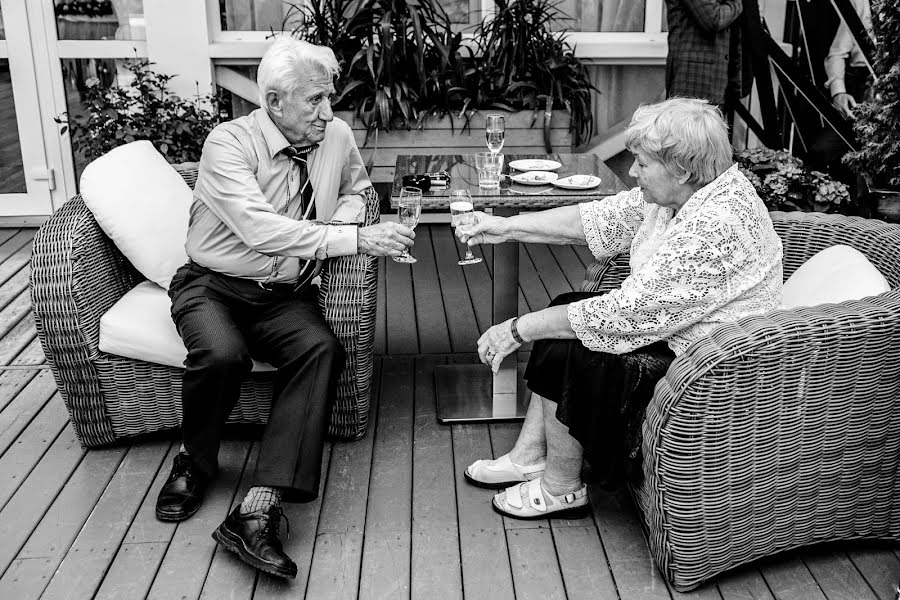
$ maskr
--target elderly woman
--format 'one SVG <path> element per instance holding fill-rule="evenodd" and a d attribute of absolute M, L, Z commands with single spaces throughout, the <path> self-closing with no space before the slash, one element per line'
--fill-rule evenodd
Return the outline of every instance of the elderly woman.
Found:
<path fill-rule="evenodd" d="M 611 487 L 640 472 L 640 423 L 655 386 L 673 360 L 695 340 L 723 323 L 777 308 L 782 290 L 782 247 L 766 209 L 750 183 L 732 162 L 727 128 L 718 109 L 703 100 L 677 98 L 637 109 L 626 133 L 626 146 L 636 157 L 630 172 L 640 186 L 612 197 L 581 204 L 507 218 L 478 214 L 478 224 L 457 231 L 470 245 L 511 241 L 587 245 L 598 259 L 630 250 L 631 274 L 619 288 L 605 294 L 573 293 L 555 298 L 550 307 L 491 327 L 478 340 L 479 358 L 496 371 L 504 357 L 528 341 L 535 341 L 525 377 L 532 395 L 521 432 L 511 452 L 495 460 L 478 460 L 466 469 L 466 479 L 479 486 L 509 488 L 493 497 L 494 510 L 510 517 L 528 519 L 561 516 L 570 517 L 587 509 L 587 489 L 581 478 L 583 459 L 599 483 Z"/>

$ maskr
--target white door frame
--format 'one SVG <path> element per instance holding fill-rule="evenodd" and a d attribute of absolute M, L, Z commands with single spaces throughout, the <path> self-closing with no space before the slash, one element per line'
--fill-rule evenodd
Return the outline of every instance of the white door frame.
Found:
<path fill-rule="evenodd" d="M 26 5 L 20 0 L 0 0 L 0 9 L 3 15 L 6 40 L 0 42 L 0 58 L 8 60 L 11 77 L 16 116 L 26 189 L 25 193 L 0 194 L 0 224 L 30 224 L 42 222 L 53 212 L 54 207 L 52 190 L 54 176 L 58 174 L 49 163 L 45 146 L 44 124 L 45 120 L 39 100 L 38 76 L 36 72 L 35 47 L 40 47 L 33 38 Z"/>

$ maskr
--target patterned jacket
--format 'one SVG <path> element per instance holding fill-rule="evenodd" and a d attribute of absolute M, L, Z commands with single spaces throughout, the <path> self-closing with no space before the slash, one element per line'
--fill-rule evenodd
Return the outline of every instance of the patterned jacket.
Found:
<path fill-rule="evenodd" d="M 742 0 L 666 0 L 668 15 L 668 52 L 666 64 L 666 85 L 667 97 L 675 96 L 704 98 L 715 104 L 721 104 L 725 101 L 726 89 L 730 77 L 737 85 L 736 90 L 738 98 L 750 90 L 740 91 L 740 28 L 736 22 L 742 13 Z"/>

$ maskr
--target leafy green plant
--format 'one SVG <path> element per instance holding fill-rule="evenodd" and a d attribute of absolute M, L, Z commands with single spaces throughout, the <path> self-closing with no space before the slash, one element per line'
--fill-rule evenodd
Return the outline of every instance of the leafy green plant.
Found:
<path fill-rule="evenodd" d="M 459 93 L 464 74 L 461 57 L 463 51 L 461 34 L 453 31 L 451 20 L 438 0 L 319 0 L 302 5 L 293 5 L 284 18 L 286 22 L 296 21 L 299 14 L 301 23 L 292 29 L 292 35 L 333 49 L 343 68 L 335 108 L 353 109 L 370 131 L 378 129 L 388 130 L 396 126 L 407 128 L 419 124 L 431 112 L 445 112 L 454 107 L 452 97 Z"/>
<path fill-rule="evenodd" d="M 845 162 L 868 175 L 876 186 L 900 187 L 900 11 L 896 7 L 896 0 L 872 0 L 873 25 L 876 41 L 876 50 L 873 68 L 877 76 L 873 89 L 873 99 L 862 103 L 855 109 L 853 128 L 861 143 L 860 150 L 845 155 Z"/>
<path fill-rule="evenodd" d="M 745 150 L 735 153 L 734 158 L 742 172 L 754 186 L 763 201 L 770 210 L 817 212 L 838 212 L 844 214 L 856 214 L 857 208 L 851 201 L 847 186 L 841 182 L 834 180 L 825 173 L 807 170 L 800 159 L 783 150 L 772 150 L 762 147 Z"/>
<path fill-rule="evenodd" d="M 480 107 L 495 107 L 510 110 L 524 110 L 567 109 L 571 114 L 576 145 L 586 142 L 593 134 L 593 118 L 591 108 L 591 91 L 597 89 L 591 84 L 586 68 L 575 56 L 564 36 L 552 32 L 561 30 L 562 15 L 555 0 L 494 0 L 497 10 L 495 17 L 482 23 L 475 34 L 475 43 L 481 57 L 475 60 L 473 105 Z"/>
<path fill-rule="evenodd" d="M 498 14 L 476 27 L 472 40 L 465 40 L 438 0 L 317 0 L 301 5 L 292 5 L 284 23 L 302 22 L 290 31 L 294 36 L 332 48 L 343 66 L 335 108 L 354 111 L 371 132 L 380 129 L 420 127 L 428 116 L 461 113 L 465 118 L 477 109 L 529 110 L 566 109 L 571 112 L 576 145 L 588 140 L 592 133 L 591 86 L 587 72 L 561 34 L 551 32 L 563 19 L 554 0 L 494 0 Z"/>
<path fill-rule="evenodd" d="M 153 64 L 146 60 L 137 60 L 127 66 L 133 77 L 128 85 L 104 88 L 97 79 L 88 80 L 82 104 L 88 114 L 85 118 L 69 118 L 67 126 L 71 129 L 73 148 L 91 161 L 115 147 L 137 140 L 150 140 L 169 163 L 175 163 L 199 160 L 203 144 L 208 134 L 220 121 L 219 99 L 210 95 L 191 100 L 182 99 L 169 92 L 168 83 L 174 76 L 155 72 L 149 67 Z"/>

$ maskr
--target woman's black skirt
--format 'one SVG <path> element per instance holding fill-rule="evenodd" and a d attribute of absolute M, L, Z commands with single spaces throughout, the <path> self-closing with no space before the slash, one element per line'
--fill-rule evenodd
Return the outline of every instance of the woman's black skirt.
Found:
<path fill-rule="evenodd" d="M 675 356 L 664 341 L 660 341 L 631 352 L 619 355 L 592 351 L 576 340 L 539 340 L 534 343 L 525 375 L 528 387 L 531 391 L 557 404 L 556 417 L 583 446 L 589 480 L 607 488 L 616 487 L 626 480 L 636 483 L 641 480 L 641 427 L 646 407 L 653 395 L 656 383 L 662 378 Z M 560 295 L 551 302 L 551 306 L 562 305 L 601 294 L 585 292 L 575 292 Z"/>

